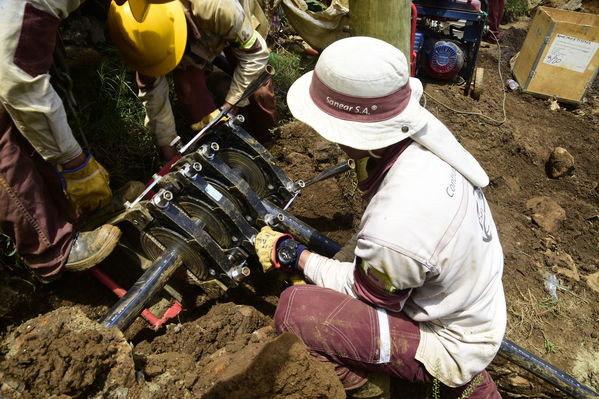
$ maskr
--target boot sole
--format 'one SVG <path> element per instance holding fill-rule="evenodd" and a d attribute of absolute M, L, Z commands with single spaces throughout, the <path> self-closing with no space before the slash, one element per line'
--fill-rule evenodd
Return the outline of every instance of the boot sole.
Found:
<path fill-rule="evenodd" d="M 94 267 L 110 255 L 117 245 L 122 233 L 118 228 L 110 229 L 110 231 L 105 238 L 103 237 L 105 244 L 96 252 L 91 256 L 80 261 L 65 265 L 65 269 L 69 271 L 83 271 Z"/>

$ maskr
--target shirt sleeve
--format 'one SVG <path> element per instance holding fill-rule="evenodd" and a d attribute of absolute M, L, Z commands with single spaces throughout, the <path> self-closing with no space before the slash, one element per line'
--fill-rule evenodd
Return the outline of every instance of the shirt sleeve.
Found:
<path fill-rule="evenodd" d="M 267 66 L 269 55 L 269 51 L 264 38 L 254 29 L 252 35 L 248 41 L 253 43 L 250 48 L 247 47 L 248 43 L 237 42 L 237 46 L 233 46 L 232 50 L 238 61 L 238 64 L 234 72 L 229 90 L 224 101 L 234 105 L 241 97 L 246 89 L 263 71 Z M 241 107 L 249 105 L 249 100 L 245 99 L 237 105 Z"/>
<path fill-rule="evenodd" d="M 307 279 L 316 285 L 327 288 L 346 294 L 355 298 L 356 297 L 352 289 L 354 282 L 354 262 L 342 262 L 313 253 L 311 253 L 304 268 L 304 274 Z"/>
<path fill-rule="evenodd" d="M 358 239 L 355 253 L 364 263 L 365 267 L 365 271 L 368 275 L 370 268 L 374 269 L 376 275 L 383 278 L 385 282 L 379 282 L 379 285 L 384 284 L 389 286 L 383 287 L 386 291 L 402 291 L 423 286 L 426 279 L 428 270 L 425 265 L 402 253 L 386 246 L 382 243 L 360 235 Z"/>
<path fill-rule="evenodd" d="M 169 89 L 167 79 L 163 76 L 155 78 L 148 78 L 144 77 L 143 79 L 149 79 L 149 84 L 140 84 L 140 79 L 138 76 L 139 93 L 139 97 L 142 102 L 146 112 L 145 125 L 153 136 L 158 147 L 170 144 L 177 135 L 175 121 L 169 98 Z"/>
<path fill-rule="evenodd" d="M 52 163 L 65 163 L 77 157 L 82 151 L 68 124 L 67 117 L 62 101 L 50 83 L 49 69 L 51 64 L 59 20 L 47 11 L 39 9 L 26 2 L 12 2 L 4 7 L 0 13 L 0 44 L 0 100 L 10 115 L 17 128 L 43 158 Z"/>

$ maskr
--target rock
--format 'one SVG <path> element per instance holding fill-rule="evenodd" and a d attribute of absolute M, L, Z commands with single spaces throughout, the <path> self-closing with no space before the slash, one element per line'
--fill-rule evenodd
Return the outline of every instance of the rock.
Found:
<path fill-rule="evenodd" d="M 521 187 L 516 177 L 510 176 L 500 176 L 492 180 L 492 185 L 500 189 L 506 189 L 512 194 L 516 194 L 521 191 Z"/>
<path fill-rule="evenodd" d="M 533 385 L 530 381 L 518 375 L 508 377 L 507 381 L 508 385 L 507 389 L 512 392 L 521 393 L 527 393 L 532 389 Z"/>
<path fill-rule="evenodd" d="M 534 9 L 538 6 L 543 4 L 545 2 L 542 0 L 528 0 L 527 3 L 527 7 L 529 11 L 533 10 Z"/>
<path fill-rule="evenodd" d="M 571 175 L 574 169 L 574 157 L 565 149 L 561 147 L 556 147 L 552 152 L 546 164 L 546 168 L 548 176 L 552 178 L 559 178 L 564 176 Z"/>
<path fill-rule="evenodd" d="M 576 354 L 572 370 L 572 374 L 577 380 L 595 390 L 595 392 L 599 392 L 599 358 L 596 353 L 592 348 L 581 346 L 581 347 Z"/>
<path fill-rule="evenodd" d="M 582 7 L 582 0 L 569 0 L 568 2 L 558 8 L 572 11 L 576 11 L 581 9 Z"/>
<path fill-rule="evenodd" d="M 562 221 L 566 219 L 566 213 L 564 209 L 552 199 L 548 197 L 537 197 L 530 199 L 526 202 L 526 206 L 531 212 L 532 221 L 546 231 L 551 233 L 557 231 Z"/>
<path fill-rule="evenodd" d="M 580 281 L 580 277 L 577 266 L 572 258 L 569 254 L 565 253 L 558 252 L 546 251 L 544 254 L 545 258 L 545 262 L 547 266 L 551 267 L 554 272 L 560 274 L 576 281 Z"/>
<path fill-rule="evenodd" d="M 599 272 L 597 272 L 592 274 L 585 277 L 586 282 L 589 287 L 594 291 L 599 293 Z"/>

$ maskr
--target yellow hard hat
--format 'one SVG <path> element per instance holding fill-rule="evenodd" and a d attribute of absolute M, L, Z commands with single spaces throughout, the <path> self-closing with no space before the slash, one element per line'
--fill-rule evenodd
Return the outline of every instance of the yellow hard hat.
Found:
<path fill-rule="evenodd" d="M 180 61 L 185 50 L 187 35 L 187 26 L 183 6 L 178 0 L 135 0 L 119 1 L 120 5 L 113 0 L 110 5 L 107 22 L 110 35 L 125 61 L 133 68 L 144 75 L 153 76 L 162 76 L 173 70 Z"/>

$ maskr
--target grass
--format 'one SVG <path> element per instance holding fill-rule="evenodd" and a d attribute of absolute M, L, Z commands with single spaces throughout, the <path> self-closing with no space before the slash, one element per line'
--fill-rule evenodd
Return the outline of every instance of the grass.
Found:
<path fill-rule="evenodd" d="M 554 353 L 555 349 L 556 349 L 556 345 L 550 341 L 546 339 L 544 341 L 544 346 L 546 353 Z"/>
<path fill-rule="evenodd" d="M 9 272 L 19 269 L 26 269 L 26 267 L 19 256 L 16 252 L 16 248 L 13 240 L 7 234 L 0 233 L 0 271 L 3 269 L 8 269 Z"/>
<path fill-rule="evenodd" d="M 505 0 L 504 13 L 502 20 L 503 24 L 512 22 L 518 18 L 518 17 L 523 16 L 528 14 L 528 0 Z"/>
<path fill-rule="evenodd" d="M 97 78 L 97 89 L 87 95 L 79 92 L 78 104 L 81 104 L 79 115 L 93 154 L 107 169 L 110 174 L 112 187 L 117 188 L 130 179 L 145 181 L 154 173 L 160 169 L 160 162 L 157 148 L 154 144 L 153 138 L 144 126 L 145 111 L 141 102 L 137 97 L 134 73 L 126 68 L 115 54 L 109 52 L 104 58 L 98 69 Z"/>

